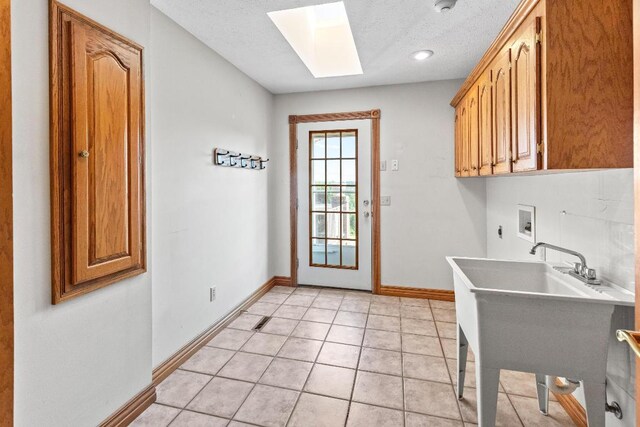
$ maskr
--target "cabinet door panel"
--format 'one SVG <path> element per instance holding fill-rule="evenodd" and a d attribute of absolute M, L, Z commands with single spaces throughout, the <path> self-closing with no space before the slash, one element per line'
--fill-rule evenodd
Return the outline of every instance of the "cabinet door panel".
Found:
<path fill-rule="evenodd" d="M 513 55 L 512 62 L 512 92 L 513 168 L 514 172 L 538 170 L 538 163 L 537 146 L 539 133 L 538 129 L 539 117 L 539 54 L 536 39 L 538 28 L 537 20 L 532 20 L 516 36 L 511 49 Z"/>
<path fill-rule="evenodd" d="M 456 178 L 461 176 L 461 166 L 462 162 L 461 158 L 462 154 L 462 139 L 461 124 L 461 120 L 460 116 L 462 107 L 458 105 L 455 110 L 455 118 L 454 137 L 455 141 L 454 142 L 455 174 Z"/>
<path fill-rule="evenodd" d="M 493 92 L 491 76 L 491 70 L 488 70 L 481 78 L 478 85 L 478 99 L 479 109 L 478 114 L 479 166 L 479 171 L 480 175 L 491 175 L 493 172 L 493 126 L 492 122 L 493 112 Z"/>
<path fill-rule="evenodd" d="M 470 168 L 469 165 L 469 117 L 466 97 L 462 102 L 461 115 L 460 113 L 461 127 L 461 176 L 468 177 Z"/>
<path fill-rule="evenodd" d="M 478 113 L 478 103 L 477 88 L 475 88 L 468 94 L 468 127 L 469 161 L 469 176 L 477 176 L 479 173 L 479 146 Z"/>
<path fill-rule="evenodd" d="M 55 3 L 52 25 L 52 98 L 52 203 L 53 299 L 56 303 L 145 271 L 144 218 L 144 174 L 143 165 L 144 113 L 142 67 L 142 51 L 140 47 L 74 12 Z"/>
<path fill-rule="evenodd" d="M 493 94 L 494 98 L 493 118 L 494 128 L 494 174 L 511 173 L 511 89 L 510 50 L 506 50 L 496 58 L 492 68 L 492 73 L 494 77 L 494 90 Z"/>

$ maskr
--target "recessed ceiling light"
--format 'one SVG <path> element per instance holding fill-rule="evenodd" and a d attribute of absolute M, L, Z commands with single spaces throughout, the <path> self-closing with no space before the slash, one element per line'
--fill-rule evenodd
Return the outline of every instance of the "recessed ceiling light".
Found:
<path fill-rule="evenodd" d="M 432 50 L 421 50 L 413 53 L 411 55 L 412 58 L 417 61 L 422 61 L 427 59 L 431 57 L 434 53 Z"/>
<path fill-rule="evenodd" d="M 336 2 L 271 12 L 267 13 L 269 17 L 310 71 L 316 78 L 354 75 L 363 74 L 362 69 L 351 30 L 344 3 Z"/>

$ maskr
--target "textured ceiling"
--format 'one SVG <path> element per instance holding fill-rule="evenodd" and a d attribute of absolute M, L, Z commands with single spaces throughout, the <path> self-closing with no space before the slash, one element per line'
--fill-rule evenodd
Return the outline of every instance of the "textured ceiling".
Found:
<path fill-rule="evenodd" d="M 260 84 L 273 93 L 284 93 L 336 89 L 460 78 L 466 77 L 508 19 L 520 0 L 459 0 L 455 8 L 447 13 L 439 14 L 432 8 L 433 0 L 344 0 L 345 5 L 364 72 L 363 75 L 315 79 L 267 16 L 266 12 L 330 2 L 327 0 L 152 0 L 152 4 Z M 416 62 L 410 58 L 410 53 L 423 49 L 433 50 L 436 54 L 425 62 Z"/>

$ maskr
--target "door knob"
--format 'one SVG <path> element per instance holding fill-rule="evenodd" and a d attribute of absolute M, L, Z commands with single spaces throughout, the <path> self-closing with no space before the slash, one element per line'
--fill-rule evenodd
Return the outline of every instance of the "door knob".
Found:
<path fill-rule="evenodd" d="M 368 206 L 369 205 L 369 201 L 368 200 L 364 200 L 363 203 L 364 206 Z"/>
<path fill-rule="evenodd" d="M 635 331 L 623 330 L 617 330 L 616 335 L 617 339 L 621 342 L 626 341 L 634 352 L 636 356 L 640 358 L 640 332 Z"/>
<path fill-rule="evenodd" d="M 369 212 L 364 212 L 364 217 L 367 218 L 371 215 L 370 214 Z"/>
<path fill-rule="evenodd" d="M 89 156 L 89 151 L 85 150 L 81 150 L 83 151 L 80 151 L 78 155 L 80 156 L 78 157 L 84 158 L 88 158 Z"/>

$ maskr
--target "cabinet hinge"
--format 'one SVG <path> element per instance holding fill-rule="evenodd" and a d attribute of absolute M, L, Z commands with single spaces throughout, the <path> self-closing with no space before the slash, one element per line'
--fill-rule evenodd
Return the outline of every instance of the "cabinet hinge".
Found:
<path fill-rule="evenodd" d="M 543 142 L 541 142 L 537 144 L 537 153 L 539 154 L 543 154 L 544 150 L 544 146 Z"/>
<path fill-rule="evenodd" d="M 543 33 L 541 29 L 537 34 L 536 32 L 535 40 L 537 44 L 541 44 L 542 42 Z"/>

